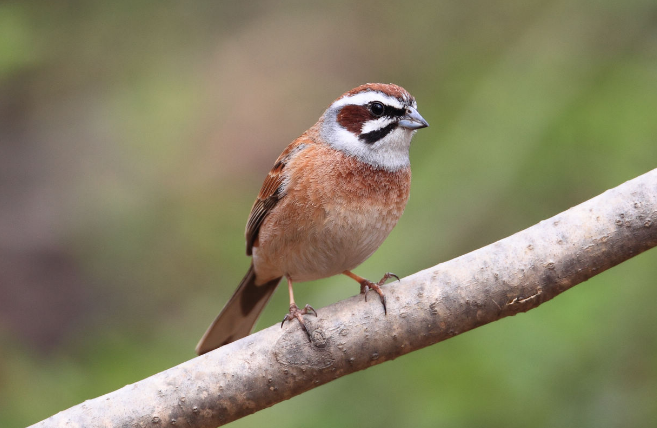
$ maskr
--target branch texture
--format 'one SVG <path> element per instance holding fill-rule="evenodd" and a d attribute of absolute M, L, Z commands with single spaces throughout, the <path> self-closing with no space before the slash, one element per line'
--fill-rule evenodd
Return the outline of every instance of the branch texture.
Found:
<path fill-rule="evenodd" d="M 379 299 L 372 298 L 365 302 L 362 296 L 356 296 L 319 310 L 319 318 L 307 317 L 306 323 L 312 335 L 311 344 L 297 323 L 286 323 L 283 329 L 274 326 L 116 391 L 73 407 L 34 425 L 38 427 L 153 427 L 173 424 L 177 427 L 217 427 L 270 406 L 340 377 L 398 357 L 496 320 L 534 308 L 595 275 L 657 245 L 657 173 L 656 169 L 532 227 L 483 248 L 417 273 L 384 288 L 388 301 L 388 315 L 384 316 Z"/>

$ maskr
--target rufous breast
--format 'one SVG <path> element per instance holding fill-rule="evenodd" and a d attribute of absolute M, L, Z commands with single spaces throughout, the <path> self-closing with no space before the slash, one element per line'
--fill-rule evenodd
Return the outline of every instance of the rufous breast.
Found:
<path fill-rule="evenodd" d="M 284 195 L 264 221 L 260 229 L 257 244 L 253 250 L 255 269 L 261 281 L 286 275 L 295 281 L 307 281 L 335 275 L 354 268 L 370 257 L 386 238 L 401 216 L 409 196 L 411 176 L 410 167 L 389 171 L 371 166 L 324 144 L 308 139 L 306 143 L 285 166 Z"/>

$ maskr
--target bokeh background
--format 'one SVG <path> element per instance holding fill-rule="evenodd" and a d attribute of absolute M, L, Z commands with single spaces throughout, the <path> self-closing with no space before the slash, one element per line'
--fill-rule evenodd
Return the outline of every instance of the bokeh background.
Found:
<path fill-rule="evenodd" d="M 395 82 L 412 92 L 431 127 L 418 133 L 411 149 L 414 178 L 411 198 L 404 217 L 380 250 L 356 272 L 372 279 L 389 270 L 404 276 L 498 240 L 558 213 L 657 166 L 657 4 L 654 0 L 488 1 L 482 0 L 407 2 L 363 1 L 312 2 L 294 1 L 207 2 L 22 0 L 0 2 L 0 427 L 21 427 L 192 358 L 195 344 L 234 289 L 250 262 L 244 253 L 243 225 L 263 179 L 282 148 L 311 125 L 336 96 L 364 82 Z M 485 427 L 644 427 L 657 425 L 657 253 L 654 249 L 600 275 L 531 312 L 497 322 L 429 348 L 342 379 L 234 423 L 234 427 L 344 426 Z M 343 277 L 296 286 L 297 300 L 319 308 L 357 293 L 357 287 Z M 278 322 L 287 309 L 287 293 L 281 288 L 258 323 L 259 329 Z"/>

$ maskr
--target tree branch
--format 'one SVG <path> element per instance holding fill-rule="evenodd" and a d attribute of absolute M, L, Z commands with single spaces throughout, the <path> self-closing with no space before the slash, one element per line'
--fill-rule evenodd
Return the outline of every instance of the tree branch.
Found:
<path fill-rule="evenodd" d="M 297 323 L 286 323 L 283 329 L 274 326 L 131 385 L 63 411 L 33 426 L 38 427 L 142 427 L 174 424 L 178 427 L 213 427 L 225 424 L 343 376 L 395 358 L 496 320 L 532 309 L 593 276 L 657 245 L 657 173 L 656 169 L 532 227 L 483 248 L 417 273 L 385 287 L 389 315 L 384 316 L 380 302 L 374 298 L 364 301 L 362 296 L 356 296 L 321 309 L 318 318 L 307 317 L 306 322 L 313 339 L 311 344 Z"/>

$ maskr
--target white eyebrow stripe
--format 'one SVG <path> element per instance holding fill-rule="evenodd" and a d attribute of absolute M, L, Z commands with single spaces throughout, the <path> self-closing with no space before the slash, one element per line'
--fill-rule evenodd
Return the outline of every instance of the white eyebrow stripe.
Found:
<path fill-rule="evenodd" d="M 382 117 L 377 119 L 366 121 L 361 129 L 361 133 L 364 134 L 374 131 L 376 131 L 384 128 L 396 120 L 391 118 L 386 117 Z"/>
<path fill-rule="evenodd" d="M 357 94 L 341 98 L 332 104 L 331 108 L 337 108 L 349 105 L 365 105 L 374 101 L 379 101 L 387 105 L 400 109 L 404 108 L 403 104 L 396 98 L 376 91 L 368 91 L 366 92 L 361 92 Z"/>

